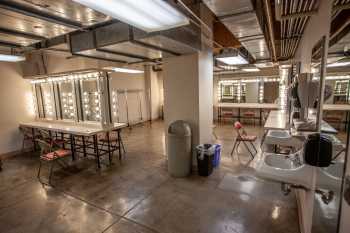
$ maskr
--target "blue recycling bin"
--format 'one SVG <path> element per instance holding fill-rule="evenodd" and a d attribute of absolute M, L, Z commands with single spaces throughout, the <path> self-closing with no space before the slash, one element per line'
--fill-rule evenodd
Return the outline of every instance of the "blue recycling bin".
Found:
<path fill-rule="evenodd" d="M 219 165 L 221 158 L 221 145 L 219 144 L 215 144 L 215 151 L 213 161 L 213 167 L 215 167 L 219 166 Z"/>

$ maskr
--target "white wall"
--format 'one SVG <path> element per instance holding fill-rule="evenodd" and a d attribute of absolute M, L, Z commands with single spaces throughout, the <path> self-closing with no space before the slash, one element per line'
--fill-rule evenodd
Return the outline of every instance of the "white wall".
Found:
<path fill-rule="evenodd" d="M 118 99 L 119 103 L 118 105 L 120 112 L 119 121 L 123 122 L 127 122 L 127 116 L 126 111 L 128 111 L 129 122 L 132 124 L 137 123 L 143 121 L 149 120 L 149 110 L 146 96 L 148 91 L 145 88 L 145 79 L 144 74 L 139 74 L 117 73 L 110 73 L 110 87 L 111 91 L 122 90 L 126 89 L 130 91 L 135 90 L 143 90 L 140 92 L 127 92 L 127 100 L 124 93 L 118 93 Z M 141 108 L 140 105 L 140 100 L 141 102 Z M 126 102 L 128 103 L 126 106 Z"/>
<path fill-rule="evenodd" d="M 177 57 L 173 57 L 164 59 L 163 67 L 164 87 L 164 106 L 165 128 L 166 130 L 171 122 L 178 120 L 182 120 L 186 121 L 190 124 L 192 131 L 192 148 L 201 143 L 212 143 L 213 105 L 213 85 L 212 54 L 209 52 L 203 52 L 187 55 Z"/>
<path fill-rule="evenodd" d="M 152 66 L 146 64 L 145 69 L 145 83 L 146 89 L 150 91 L 150 96 L 149 94 L 150 100 L 149 111 L 151 114 L 151 120 L 158 119 L 160 115 L 160 109 L 162 100 L 161 96 L 162 94 L 160 90 L 160 88 L 164 88 L 162 86 L 162 80 L 160 80 L 157 72 L 153 71 Z"/>
<path fill-rule="evenodd" d="M 199 133 L 200 137 L 199 139 L 199 143 L 211 143 L 213 136 L 213 97 L 212 99 L 213 93 L 213 56 L 210 50 L 199 52 L 198 57 L 199 55 L 198 61 L 199 60 L 198 70 L 199 75 L 198 86 L 199 91 L 198 92 L 199 96 L 197 101 L 199 102 Z"/>
<path fill-rule="evenodd" d="M 22 78 L 20 65 L 17 63 L 10 63 L 0 62 L 0 107 L 1 111 L 0 124 L 0 155 L 21 150 L 22 142 L 22 136 L 18 129 L 20 122 L 23 122 L 33 120 L 35 116 L 30 82 Z"/>

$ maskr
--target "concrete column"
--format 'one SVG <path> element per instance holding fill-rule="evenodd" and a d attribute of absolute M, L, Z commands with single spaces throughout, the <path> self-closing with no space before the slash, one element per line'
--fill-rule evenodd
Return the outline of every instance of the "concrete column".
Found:
<path fill-rule="evenodd" d="M 171 122 L 178 120 L 182 120 L 186 121 L 191 125 L 192 135 L 193 152 L 195 146 L 201 143 L 210 143 L 212 139 L 213 109 L 213 60 L 211 51 L 208 50 L 193 54 L 168 58 L 164 59 L 163 67 L 164 87 L 164 104 L 165 132 Z"/>
<path fill-rule="evenodd" d="M 160 108 L 160 96 L 158 78 L 158 74 L 154 71 L 153 70 L 151 65 L 146 65 L 145 68 L 145 83 L 146 95 L 148 99 L 148 111 L 151 120 L 154 120 L 159 118 Z"/>

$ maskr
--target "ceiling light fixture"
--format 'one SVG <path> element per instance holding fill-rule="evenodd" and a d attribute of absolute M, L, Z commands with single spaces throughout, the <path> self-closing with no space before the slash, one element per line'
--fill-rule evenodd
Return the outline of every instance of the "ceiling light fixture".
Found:
<path fill-rule="evenodd" d="M 228 65 L 240 65 L 247 64 L 249 63 L 247 59 L 241 55 L 237 49 L 224 49 L 221 53 L 215 56 L 216 60 L 217 60 L 224 63 Z"/>
<path fill-rule="evenodd" d="M 331 63 L 333 64 L 328 64 L 327 67 L 337 67 L 350 66 L 350 61 L 343 62 L 339 61 L 341 62 Z"/>
<path fill-rule="evenodd" d="M 246 72 L 259 72 L 260 70 L 260 69 L 256 67 L 253 67 L 249 68 L 243 68 L 242 70 Z"/>
<path fill-rule="evenodd" d="M 99 0 L 72 0 L 74 1 L 107 15 L 138 28 L 143 30 L 147 32 L 159 31 L 177 27 L 189 24 L 189 19 L 176 9 L 172 6 L 163 0 L 143 0 L 139 1 L 121 0 L 97 1 Z"/>
<path fill-rule="evenodd" d="M 112 70 L 115 72 L 127 73 L 136 74 L 140 74 L 145 72 L 141 70 L 132 69 L 122 68 L 116 67 L 112 67 L 110 68 L 106 68 Z"/>
<path fill-rule="evenodd" d="M 15 62 L 24 61 L 25 59 L 25 57 L 24 56 L 10 55 L 4 54 L 0 54 L 0 61 L 11 62 Z"/>
<path fill-rule="evenodd" d="M 248 64 L 248 61 L 241 56 L 242 55 L 238 55 L 234 57 L 227 57 L 215 58 L 218 60 L 226 64 L 231 65 L 239 65 Z"/>
<path fill-rule="evenodd" d="M 223 65 L 219 65 L 218 67 L 223 69 L 226 70 L 236 70 L 239 68 L 235 66 Z"/>

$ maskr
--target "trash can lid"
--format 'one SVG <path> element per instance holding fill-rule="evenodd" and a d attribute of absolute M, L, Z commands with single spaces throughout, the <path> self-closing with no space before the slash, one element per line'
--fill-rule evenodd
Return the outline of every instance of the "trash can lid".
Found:
<path fill-rule="evenodd" d="M 178 120 L 171 123 L 168 128 L 168 133 L 173 135 L 182 136 L 190 136 L 191 134 L 191 130 L 190 125 L 186 122 L 182 120 Z"/>

